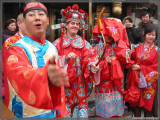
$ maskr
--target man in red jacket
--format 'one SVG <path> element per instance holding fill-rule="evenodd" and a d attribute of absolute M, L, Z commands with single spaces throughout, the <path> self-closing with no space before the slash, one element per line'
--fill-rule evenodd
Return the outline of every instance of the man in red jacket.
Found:
<path fill-rule="evenodd" d="M 49 25 L 49 20 L 47 16 L 48 14 L 47 8 L 41 3 L 37 2 L 28 3 L 24 9 L 23 15 L 24 19 L 27 29 L 27 35 L 22 38 L 15 43 L 7 49 L 4 59 L 4 63 L 5 75 L 7 76 L 7 80 L 9 87 L 9 103 L 7 107 L 14 113 L 16 117 L 23 118 L 46 118 L 63 117 L 67 115 L 68 113 L 65 102 L 64 86 L 69 86 L 67 75 L 66 71 L 61 71 L 58 66 L 58 54 L 56 49 L 53 44 L 46 40 L 46 30 L 48 23 Z"/>

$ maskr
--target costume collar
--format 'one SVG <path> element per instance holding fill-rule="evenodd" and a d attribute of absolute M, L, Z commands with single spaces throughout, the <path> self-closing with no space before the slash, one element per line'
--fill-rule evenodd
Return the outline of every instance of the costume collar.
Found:
<path fill-rule="evenodd" d="M 20 32 L 16 32 L 21 36 L 21 38 L 25 36 L 20 33 Z"/>
<path fill-rule="evenodd" d="M 69 46 L 70 45 L 75 48 L 83 48 L 84 45 L 84 41 L 82 39 L 79 35 L 75 35 L 73 38 L 69 38 L 66 33 L 63 38 L 63 48 L 65 48 Z"/>
<path fill-rule="evenodd" d="M 28 36 L 32 39 L 38 42 L 43 45 L 46 44 L 45 38 L 42 40 L 36 37 L 35 37 L 29 33 L 27 33 L 27 37 Z"/>

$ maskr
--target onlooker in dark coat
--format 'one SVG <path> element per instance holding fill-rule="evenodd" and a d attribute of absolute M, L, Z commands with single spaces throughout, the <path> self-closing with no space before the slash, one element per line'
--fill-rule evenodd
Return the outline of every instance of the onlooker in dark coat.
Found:
<path fill-rule="evenodd" d="M 157 36 L 154 42 L 155 45 L 158 46 L 158 38 Z M 155 26 L 156 30 L 157 32 L 158 30 L 158 25 L 156 24 L 152 24 Z"/>
<path fill-rule="evenodd" d="M 153 22 L 154 21 L 150 20 L 151 14 L 148 12 L 146 11 L 142 13 L 141 18 L 142 21 L 139 23 L 137 30 L 140 36 L 140 43 L 144 42 L 145 38 L 144 37 L 144 32 L 145 26 L 149 24 L 153 24 Z"/>
<path fill-rule="evenodd" d="M 16 20 L 14 19 L 11 19 L 7 20 L 7 22 L 5 24 L 3 32 L 3 44 L 4 42 L 7 38 L 8 38 L 12 36 L 17 32 L 16 29 Z"/>
<path fill-rule="evenodd" d="M 132 17 L 128 16 L 127 16 L 123 19 L 123 23 L 126 29 L 129 41 L 130 47 L 131 49 L 131 44 L 135 44 L 139 43 L 140 39 L 140 36 L 135 28 L 133 24 L 133 20 Z"/>

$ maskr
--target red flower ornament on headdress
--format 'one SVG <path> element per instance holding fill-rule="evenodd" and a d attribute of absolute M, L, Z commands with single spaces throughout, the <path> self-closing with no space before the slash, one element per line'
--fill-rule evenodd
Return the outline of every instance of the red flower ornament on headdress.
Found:
<path fill-rule="evenodd" d="M 62 18 L 62 22 L 65 22 L 63 23 L 68 22 L 72 20 L 76 20 L 80 22 L 83 22 L 81 21 L 87 20 L 87 18 L 88 14 L 84 12 L 86 11 L 83 10 L 78 8 L 80 7 L 76 4 L 75 3 L 72 7 L 72 9 L 69 5 L 66 9 L 62 9 L 61 12 Z"/>
<path fill-rule="evenodd" d="M 84 12 L 85 14 L 85 11 L 81 9 L 78 11 L 83 14 Z"/>
<path fill-rule="evenodd" d="M 82 26 L 83 34 L 82 38 L 84 41 L 85 34 L 85 30 L 84 23 L 85 25 L 85 20 L 87 20 L 87 18 L 88 14 L 83 10 L 78 8 L 80 7 L 76 4 L 75 3 L 72 7 L 72 9 L 69 5 L 66 9 L 62 9 L 61 11 L 62 19 L 61 18 L 62 22 L 63 25 L 60 27 L 62 28 L 61 33 L 61 42 L 63 38 L 63 34 L 64 23 L 66 23 L 72 20 L 75 20 L 80 22 Z"/>
<path fill-rule="evenodd" d="M 69 6 L 66 8 L 69 10 L 72 8 Z"/>
<path fill-rule="evenodd" d="M 78 10 L 79 8 L 80 7 L 76 4 L 75 3 L 72 7 L 73 10 Z"/>

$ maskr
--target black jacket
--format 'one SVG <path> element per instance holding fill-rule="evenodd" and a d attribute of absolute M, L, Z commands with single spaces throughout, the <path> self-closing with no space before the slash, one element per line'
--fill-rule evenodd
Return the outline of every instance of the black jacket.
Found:
<path fill-rule="evenodd" d="M 5 40 L 14 35 L 16 32 L 12 32 L 7 29 L 3 30 L 3 35 L 2 40 L 3 38 L 3 42 L 4 44 Z"/>
<path fill-rule="evenodd" d="M 127 33 L 129 41 L 129 44 L 135 44 L 139 43 L 140 37 L 140 35 L 139 35 L 137 30 L 133 27 L 129 27 L 131 28 L 126 28 Z"/>
<path fill-rule="evenodd" d="M 137 29 L 138 33 L 140 37 L 140 41 L 138 42 L 143 43 L 145 39 L 144 34 L 145 26 L 149 24 L 154 24 L 152 23 L 154 22 L 150 21 L 147 23 L 140 22 L 139 27 Z"/>

